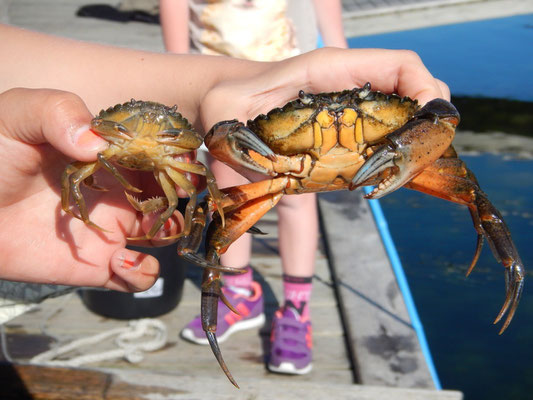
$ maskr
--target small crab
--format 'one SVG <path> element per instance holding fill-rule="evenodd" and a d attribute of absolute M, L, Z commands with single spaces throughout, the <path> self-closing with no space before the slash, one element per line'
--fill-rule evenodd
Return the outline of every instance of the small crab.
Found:
<path fill-rule="evenodd" d="M 523 289 L 524 268 L 503 218 L 480 188 L 474 175 L 457 156 L 452 143 L 460 117 L 458 112 L 452 104 L 442 99 L 435 99 L 420 107 L 416 101 L 393 94 L 389 95 L 372 91 L 369 83 L 362 88 L 333 93 L 311 94 L 300 92 L 298 99 L 244 124 L 235 120 L 219 122 L 209 131 L 204 140 L 210 154 L 239 172 L 254 171 L 264 175 L 266 180 L 224 189 L 222 200 L 208 198 L 206 204 L 197 206 L 195 223 L 199 228 L 205 221 L 206 209 L 224 211 L 225 223 L 215 216 L 207 232 L 205 258 L 195 253 L 201 239 L 198 229 L 178 242 L 178 253 L 205 268 L 202 284 L 202 325 L 212 349 L 220 365 L 232 383 L 237 386 L 222 358 L 216 338 L 217 306 L 219 297 L 232 311 L 238 313 L 225 298 L 220 288 L 221 280 L 219 258 L 240 235 L 254 229 L 253 225 L 285 195 L 347 189 L 352 190 L 360 186 L 377 185 L 366 197 L 379 198 L 401 187 L 413 189 L 469 207 L 478 238 L 476 251 L 468 272 L 472 270 L 478 259 L 484 236 L 489 241 L 495 257 L 505 267 L 506 297 L 495 323 L 507 315 L 500 332 L 505 330 L 513 317 Z"/>
<path fill-rule="evenodd" d="M 85 201 L 80 189 L 81 182 L 94 190 L 106 190 L 94 183 L 93 174 L 102 167 L 113 175 L 128 191 L 138 193 L 142 191 L 128 182 L 114 164 L 131 170 L 152 171 L 165 196 L 153 198 L 143 201 L 138 200 L 126 192 L 127 199 L 136 210 L 146 213 L 166 208 L 154 223 L 150 230 L 145 236 L 128 239 L 138 240 L 151 239 L 176 209 L 178 201 L 175 185 L 181 187 L 188 195 L 190 199 L 186 208 L 183 231 L 177 236 L 186 235 L 190 232 L 193 214 L 197 200 L 197 191 L 195 186 L 186 175 L 190 173 L 206 176 L 208 191 L 217 204 L 222 196 L 216 185 L 215 178 L 203 164 L 190 162 L 194 157 L 193 153 L 202 143 L 202 138 L 182 115 L 176 111 L 177 107 L 169 107 L 153 102 L 133 100 L 104 110 L 91 121 L 91 130 L 109 142 L 109 148 L 97 154 L 97 160 L 93 162 L 75 162 L 67 166 L 62 175 L 61 182 L 62 209 L 87 224 L 100 230 L 105 230 L 92 222 L 89 218 Z M 70 195 L 72 195 L 79 211 L 79 216 L 70 208 Z"/>

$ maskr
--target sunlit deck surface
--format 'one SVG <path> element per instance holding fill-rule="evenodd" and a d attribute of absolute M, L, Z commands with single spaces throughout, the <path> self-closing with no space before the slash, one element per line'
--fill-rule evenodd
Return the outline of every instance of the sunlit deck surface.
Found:
<path fill-rule="evenodd" d="M 314 337 L 314 369 L 309 375 L 292 377 L 269 373 L 265 369 L 270 320 L 282 297 L 281 267 L 278 253 L 276 213 L 271 211 L 257 226 L 268 234 L 254 239 L 252 265 L 265 293 L 267 322 L 263 328 L 237 333 L 221 347 L 226 362 L 242 389 L 237 392 L 224 376 L 208 347 L 189 344 L 178 337 L 178 332 L 199 310 L 199 270 L 190 266 L 181 303 L 176 309 L 158 318 L 168 326 L 168 344 L 161 350 L 146 354 L 143 362 L 132 364 L 120 359 L 88 364 L 74 371 L 56 370 L 36 371 L 23 366 L 2 368 L 0 388 L 8 390 L 17 386 L 17 379 L 33 394 L 52 392 L 58 396 L 45 398 L 91 398 L 158 398 L 187 399 L 200 398 L 223 399 L 243 398 L 266 399 L 294 399 L 297 395 L 309 398 L 368 399 L 461 399 L 461 393 L 450 391 L 435 391 L 430 375 L 368 206 L 360 193 L 339 192 L 320 195 L 320 204 L 322 236 L 318 252 L 311 307 Z M 0 0 L 0 21 L 27 28 L 72 38 L 154 51 L 164 51 L 159 26 L 140 23 L 119 23 L 75 16 L 76 10 L 84 4 L 116 4 L 109 0 L 42 0 L 38 2 L 27 0 Z M 494 13 L 499 7 L 501 16 L 522 10 L 525 2 L 506 0 L 480 1 L 432 0 L 343 0 L 347 36 L 362 35 L 430 24 L 458 22 L 475 6 L 475 18 Z M 8 353 L 19 366 L 57 341 L 69 341 L 125 326 L 126 322 L 102 317 L 87 310 L 76 293 L 46 300 L 34 309 L 9 321 L 5 326 Z M 111 341 L 81 351 L 86 352 L 103 351 L 114 347 Z"/>
<path fill-rule="evenodd" d="M 52 369 L 42 373 L 23 367 L 17 373 L 30 390 L 55 390 L 65 396 L 74 394 L 88 381 L 98 385 L 108 385 L 108 398 L 120 398 L 126 393 L 142 398 L 146 395 L 164 394 L 173 398 L 268 398 L 291 399 L 300 394 L 312 399 L 335 397 L 355 399 L 462 399 L 460 392 L 435 391 L 404 307 L 403 302 L 371 221 L 368 208 L 358 193 L 349 193 L 351 204 L 339 192 L 321 199 L 323 217 L 327 219 L 330 230 L 348 217 L 348 223 L 332 236 L 331 240 L 341 245 L 345 250 L 329 245 L 336 265 L 336 273 L 342 281 L 342 285 L 334 285 L 323 238 L 318 252 L 311 305 L 313 321 L 313 370 L 307 375 L 294 377 L 270 373 L 265 369 L 265 356 L 268 352 L 270 320 L 282 297 L 281 268 L 278 253 L 276 213 L 271 211 L 257 226 L 269 235 L 254 239 L 252 265 L 265 293 L 267 322 L 263 328 L 236 333 L 220 346 L 226 361 L 241 388 L 240 392 L 233 388 L 221 371 L 208 347 L 191 344 L 178 337 L 178 332 L 199 310 L 199 268 L 189 267 L 182 300 L 177 308 L 159 318 L 168 328 L 168 343 L 162 350 L 146 353 L 143 360 L 136 365 L 120 359 L 90 363 L 74 370 Z M 92 336 L 113 329 L 127 326 L 127 321 L 106 318 L 89 311 L 76 293 L 46 300 L 34 309 L 8 322 L 5 326 L 9 356 L 16 362 L 23 363 L 55 343 L 65 344 L 73 340 Z M 71 357 L 108 351 L 116 347 L 111 339 L 77 349 L 65 356 Z M 347 245 L 347 236 L 360 237 L 364 231 L 366 236 L 358 241 L 361 251 Z M 11 379 L 5 389 L 12 391 L 15 380 Z M 174 262 L 170 256 L 165 262 Z"/>

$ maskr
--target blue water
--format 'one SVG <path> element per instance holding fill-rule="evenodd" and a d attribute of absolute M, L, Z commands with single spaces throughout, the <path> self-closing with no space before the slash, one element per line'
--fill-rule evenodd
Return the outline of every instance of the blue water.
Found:
<path fill-rule="evenodd" d="M 350 48 L 371 48 L 408 49 L 416 51 L 434 76 L 446 82 L 454 95 L 463 95 L 526 100 L 533 100 L 533 14 L 513 17 L 450 25 L 392 33 L 352 38 L 348 40 Z"/>
<path fill-rule="evenodd" d="M 468 279 L 465 274 L 474 253 L 476 236 L 469 213 L 464 207 L 406 189 L 401 189 L 380 201 L 407 277 L 423 325 L 442 386 L 446 389 L 457 389 L 465 392 L 465 400 L 482 399 L 526 399 L 533 390 L 533 348 L 531 342 L 533 327 L 527 320 L 533 318 L 533 294 L 528 283 L 512 324 L 502 336 L 498 336 L 499 327 L 491 325 L 503 302 L 505 292 L 503 267 L 495 261 L 489 246 L 485 246 L 477 266 Z M 486 154 L 481 156 L 465 156 L 461 157 L 476 175 L 481 186 L 496 207 L 502 212 L 526 268 L 533 268 L 533 250 L 531 235 L 533 231 L 533 184 L 523 186 L 523 182 L 533 182 L 533 161 L 507 160 L 500 156 Z"/>
<path fill-rule="evenodd" d="M 530 275 L 517 313 L 509 329 L 500 337 L 492 323 L 502 304 L 505 295 L 503 267 L 497 263 L 486 244 L 476 268 L 468 279 L 465 274 L 474 252 L 476 236 L 467 208 L 406 189 L 401 189 L 380 201 L 403 265 L 425 331 L 440 380 L 444 388 L 462 390 L 466 400 L 528 399 L 533 397 L 533 326 L 526 321 L 533 319 L 533 295 L 530 289 Z M 533 101 L 533 15 L 520 16 L 349 39 L 350 47 L 374 47 L 415 50 L 433 75 L 446 82 L 454 95 L 478 96 Z M 495 206 L 502 212 L 526 268 L 533 268 L 533 160 L 515 160 L 502 156 L 483 154 L 479 156 L 462 156 Z"/>

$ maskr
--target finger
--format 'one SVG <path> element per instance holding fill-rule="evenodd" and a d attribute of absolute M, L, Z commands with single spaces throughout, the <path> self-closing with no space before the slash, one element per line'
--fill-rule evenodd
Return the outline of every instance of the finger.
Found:
<path fill-rule="evenodd" d="M 184 216 L 178 211 L 174 211 L 171 217 L 165 222 L 161 228 L 150 241 L 152 246 L 157 247 L 165 246 L 176 242 L 178 239 L 170 240 L 164 240 L 163 238 L 176 235 L 183 231 L 184 223 Z M 145 234 L 149 232 L 155 222 L 161 213 L 151 213 L 143 216 L 142 225 L 142 229 Z"/>
<path fill-rule="evenodd" d="M 443 98 L 445 94 L 442 91 L 442 87 L 437 79 L 434 78 L 425 66 L 419 56 L 415 52 L 409 51 L 401 51 L 400 56 L 401 60 L 397 66 L 397 70 L 393 74 L 397 80 L 395 92 L 403 96 L 408 96 L 413 99 L 417 99 L 422 106 L 429 101 L 438 98 Z"/>
<path fill-rule="evenodd" d="M 432 99 L 444 96 L 441 86 L 427 69 L 418 55 L 412 51 L 375 49 L 352 49 L 346 50 L 331 48 L 324 48 L 277 63 L 272 63 L 270 70 L 264 72 L 254 80 L 254 85 L 244 82 L 239 83 L 229 82 L 219 85 L 206 96 L 202 105 L 202 116 L 205 128 L 208 129 L 219 120 L 236 118 L 242 121 L 257 116 L 296 98 L 299 90 L 315 93 L 338 91 L 362 86 L 369 81 L 373 89 L 388 93 L 395 93 L 417 99 L 423 104 Z M 228 96 L 229 88 L 233 97 L 246 99 L 247 107 L 242 107 L 238 110 L 233 110 L 222 100 Z"/>
<path fill-rule="evenodd" d="M 32 144 L 40 144 L 48 142 L 59 151 L 73 159 L 84 161 L 90 161 L 95 159 L 97 152 L 107 148 L 107 142 L 93 133 L 89 129 L 92 116 L 84 103 L 77 95 L 67 92 L 48 89 L 32 89 L 16 88 L 0 94 L 0 109 L 2 110 L 5 134 L 17 140 Z"/>
<path fill-rule="evenodd" d="M 112 274 L 109 280 L 104 286 L 109 289 L 127 292 L 135 292 L 147 290 L 155 283 L 159 275 L 159 262 L 155 257 L 129 249 L 124 248 L 116 251 L 112 256 L 110 262 L 110 267 Z"/>
<path fill-rule="evenodd" d="M 321 91 L 330 91 L 325 86 L 335 86 L 337 90 L 349 89 L 353 87 L 362 87 L 365 83 L 370 82 L 373 90 L 377 90 L 387 93 L 394 93 L 416 99 L 423 104 L 432 99 L 442 96 L 441 88 L 436 80 L 428 70 L 416 52 L 405 50 L 367 49 L 355 49 L 343 51 L 338 49 L 322 49 L 327 51 L 322 55 L 317 50 L 318 56 L 329 61 L 324 60 L 320 63 L 315 63 L 310 66 L 310 86 Z M 319 79 L 319 74 L 327 74 L 325 79 Z M 323 70 L 328 67 L 328 72 Z"/>
<path fill-rule="evenodd" d="M 163 196 L 164 194 L 162 188 L 154 178 L 153 172 L 136 171 L 139 181 L 139 187 L 141 187 L 143 191 L 143 198 L 147 198 L 159 196 Z M 196 188 L 198 193 L 201 193 L 206 187 L 206 177 L 201 175 L 184 171 L 183 173 L 186 177 Z M 177 185 L 174 185 L 179 198 L 185 198 L 189 196 L 187 192 Z M 201 163 L 195 160 L 190 163 L 193 164 L 199 164 Z"/>
<path fill-rule="evenodd" d="M 407 96 L 413 99 L 418 99 L 420 103 L 424 104 L 430 100 L 442 96 L 441 90 L 435 79 L 427 68 L 417 53 L 407 50 L 395 50 L 375 49 L 366 57 L 366 50 L 358 50 L 353 56 L 364 58 L 357 66 L 354 70 L 358 75 L 354 77 L 361 86 L 364 82 L 371 82 L 373 90 L 379 90 L 385 93 L 396 93 L 402 96 Z"/>
<path fill-rule="evenodd" d="M 151 240 L 131 240 L 127 243 L 135 246 L 152 247 L 161 247 L 175 243 L 178 239 L 168 240 L 164 240 L 163 238 L 179 234 L 183 230 L 184 224 L 184 217 L 179 211 L 175 211 L 172 215 L 163 225 Z M 145 236 L 150 230 L 163 210 L 146 214 L 139 213 L 137 220 L 130 231 L 131 232 L 127 232 L 127 236 L 132 238 Z"/>
<path fill-rule="evenodd" d="M 449 88 L 447 84 L 442 81 L 438 79 L 436 79 L 436 81 L 439 86 L 442 93 L 442 98 L 443 98 L 449 101 L 451 98 L 451 93 Z"/>

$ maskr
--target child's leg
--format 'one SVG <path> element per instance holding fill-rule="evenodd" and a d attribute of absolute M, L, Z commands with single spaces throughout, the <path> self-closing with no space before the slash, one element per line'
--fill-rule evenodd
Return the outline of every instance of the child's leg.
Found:
<path fill-rule="evenodd" d="M 278 212 L 279 242 L 280 252 L 284 277 L 284 284 L 285 302 L 291 301 L 297 310 L 301 310 L 300 314 L 308 317 L 309 313 L 308 305 L 312 287 L 311 281 L 315 268 L 316 253 L 318 244 L 318 218 L 316 198 L 316 193 L 297 195 L 291 195 L 283 197 L 277 207 Z"/>
<path fill-rule="evenodd" d="M 309 303 L 312 287 L 312 277 L 314 273 L 316 252 L 318 243 L 318 218 L 315 194 L 285 196 L 278 205 L 278 213 L 279 239 L 283 270 L 284 304 L 275 314 L 273 319 L 271 339 L 271 352 L 268 367 L 271 371 L 289 374 L 306 374 L 312 369 L 312 340 L 311 323 L 309 317 Z"/>

